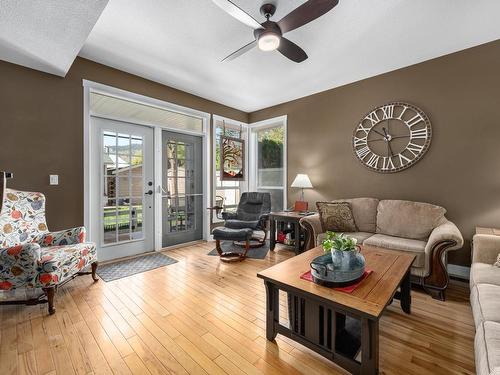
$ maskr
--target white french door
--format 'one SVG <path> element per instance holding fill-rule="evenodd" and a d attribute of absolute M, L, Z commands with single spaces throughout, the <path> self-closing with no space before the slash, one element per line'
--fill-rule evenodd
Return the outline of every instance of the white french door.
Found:
<path fill-rule="evenodd" d="M 90 221 L 92 240 L 97 244 L 99 259 L 102 261 L 154 251 L 154 156 L 153 129 L 145 126 L 95 117 L 90 118 L 91 144 L 90 168 L 91 172 L 90 201 L 92 215 Z"/>

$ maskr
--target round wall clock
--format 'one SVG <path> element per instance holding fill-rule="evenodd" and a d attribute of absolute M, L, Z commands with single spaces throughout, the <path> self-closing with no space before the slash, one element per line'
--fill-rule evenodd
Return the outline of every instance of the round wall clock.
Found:
<path fill-rule="evenodd" d="M 353 133 L 352 143 L 355 156 L 364 166 L 374 171 L 382 173 L 389 173 L 398 172 L 410 167 L 423 157 L 430 145 L 432 133 L 430 121 L 424 112 L 415 106 L 404 102 L 393 102 L 375 108 L 362 118 Z"/>

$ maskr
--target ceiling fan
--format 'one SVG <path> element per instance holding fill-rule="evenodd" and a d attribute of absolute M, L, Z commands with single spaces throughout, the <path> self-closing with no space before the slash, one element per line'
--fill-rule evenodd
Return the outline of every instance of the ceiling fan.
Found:
<path fill-rule="evenodd" d="M 270 51 L 277 50 L 283 55 L 293 61 L 299 63 L 307 59 L 308 57 L 305 51 L 293 42 L 283 36 L 283 34 L 298 28 L 312 21 L 326 13 L 336 6 L 340 0 L 309 0 L 292 11 L 278 22 L 271 21 L 270 19 L 274 14 L 277 7 L 273 4 L 265 4 L 261 6 L 260 13 L 265 16 L 266 21 L 260 23 L 247 13 L 229 0 L 211 0 L 217 5 L 226 12 L 241 22 L 254 29 L 254 40 L 227 56 L 221 61 L 232 60 L 247 52 L 256 46 L 263 51 Z"/>

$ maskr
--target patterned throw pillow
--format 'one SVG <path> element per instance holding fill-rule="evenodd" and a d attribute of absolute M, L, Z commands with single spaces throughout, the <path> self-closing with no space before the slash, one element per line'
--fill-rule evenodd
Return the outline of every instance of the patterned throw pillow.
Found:
<path fill-rule="evenodd" d="M 354 220 L 350 204 L 347 202 L 315 202 L 319 213 L 323 232 L 329 231 L 340 232 L 342 233 L 347 232 L 356 232 L 358 231 Z"/>
<path fill-rule="evenodd" d="M 500 254 L 498 254 L 496 262 L 495 261 L 494 266 L 499 267 L 500 267 Z"/>

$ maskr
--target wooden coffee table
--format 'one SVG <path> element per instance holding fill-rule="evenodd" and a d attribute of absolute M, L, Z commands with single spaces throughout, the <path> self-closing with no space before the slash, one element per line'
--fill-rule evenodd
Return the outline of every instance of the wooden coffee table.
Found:
<path fill-rule="evenodd" d="M 353 374 L 377 374 L 379 359 L 379 320 L 386 307 L 395 298 L 399 299 L 404 312 L 409 314 L 411 305 L 410 268 L 415 256 L 403 251 L 395 251 L 372 247 L 362 246 L 362 252 L 366 260 L 366 267 L 373 271 L 351 294 L 317 285 L 312 282 L 301 279 L 301 275 L 310 270 L 310 262 L 316 257 L 324 253 L 321 247 L 315 248 L 258 273 L 257 276 L 264 279 L 266 290 L 266 335 L 268 340 L 274 340 L 278 333 L 290 338 L 302 344 L 336 363 Z M 279 322 L 279 290 L 288 292 L 290 327 L 286 327 Z"/>

